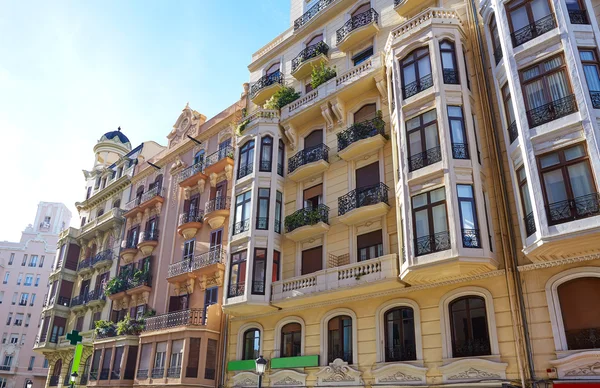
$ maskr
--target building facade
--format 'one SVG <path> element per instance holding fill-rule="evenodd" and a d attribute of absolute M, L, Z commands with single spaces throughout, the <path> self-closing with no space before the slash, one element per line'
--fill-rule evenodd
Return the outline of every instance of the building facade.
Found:
<path fill-rule="evenodd" d="M 71 222 L 71 212 L 62 203 L 41 202 L 38 206 L 34 223 L 23 231 L 19 242 L 0 241 L 0 258 L 3 282 L 0 286 L 0 314 L 3 318 L 2 325 L 2 341 L 0 347 L 0 387 L 12 388 L 25 386 L 27 382 L 31 382 L 33 387 L 43 388 L 48 372 L 48 359 L 32 351 L 40 325 L 42 307 L 48 292 L 48 278 L 53 264 L 59 233 Z"/>

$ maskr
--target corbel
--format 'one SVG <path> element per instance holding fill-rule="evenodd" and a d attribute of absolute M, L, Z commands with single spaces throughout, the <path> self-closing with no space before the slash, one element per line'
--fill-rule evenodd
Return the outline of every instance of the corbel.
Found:
<path fill-rule="evenodd" d="M 297 144 L 296 133 L 295 129 L 290 125 L 292 124 L 286 124 L 284 128 L 285 130 L 285 134 L 289 142 L 292 149 L 296 151 Z"/>
<path fill-rule="evenodd" d="M 332 113 L 328 103 L 327 102 L 321 105 L 321 113 L 325 120 L 327 129 L 332 130 L 334 126 L 334 121 Z"/>
<path fill-rule="evenodd" d="M 340 98 L 339 97 L 334 99 L 331 103 L 331 108 L 333 111 L 338 120 L 338 125 L 343 126 L 345 121 L 345 108 L 344 104 Z"/>
<path fill-rule="evenodd" d="M 215 173 L 211 173 L 209 179 L 210 177 L 210 183 L 211 187 L 216 187 L 217 182 L 218 174 Z"/>
<path fill-rule="evenodd" d="M 382 98 L 382 102 L 383 104 L 387 104 L 388 100 L 388 95 L 386 78 L 381 73 L 377 73 L 374 78 L 376 83 L 376 86 Z"/>
<path fill-rule="evenodd" d="M 199 179 L 197 183 L 198 191 L 201 195 L 204 192 L 205 188 L 206 180 L 204 179 Z M 191 191 L 190 189 L 187 194 L 188 194 L 188 198 L 185 198 L 189 200 L 189 196 Z"/>

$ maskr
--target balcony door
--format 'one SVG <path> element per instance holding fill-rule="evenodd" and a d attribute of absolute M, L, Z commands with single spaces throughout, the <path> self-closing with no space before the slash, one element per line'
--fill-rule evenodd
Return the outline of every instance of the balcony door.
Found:
<path fill-rule="evenodd" d="M 375 185 L 380 183 L 379 162 L 375 162 L 361 168 L 357 169 L 355 173 L 356 179 L 356 188 L 363 188 Z"/>
<path fill-rule="evenodd" d="M 377 110 L 376 105 L 374 102 L 373 104 L 369 104 L 365 105 L 359 109 L 359 110 L 354 113 L 354 123 L 361 123 L 375 118 L 377 114 Z"/>
<path fill-rule="evenodd" d="M 209 250 L 212 251 L 220 249 L 220 248 L 222 244 L 222 239 L 223 229 L 217 229 L 219 230 L 212 231 L 210 237 L 210 243 Z"/>
<path fill-rule="evenodd" d="M 317 209 L 322 202 L 322 190 L 323 192 L 322 184 L 317 185 L 304 190 L 303 194 L 304 204 L 304 208 L 311 209 Z"/>
<path fill-rule="evenodd" d="M 304 275 L 312 273 L 319 271 L 323 269 L 322 257 L 323 251 L 322 246 L 321 246 L 303 251 L 302 253 L 301 274 Z"/>
<path fill-rule="evenodd" d="M 549 15 L 550 15 L 551 11 L 547 0 L 534 0 L 530 1 L 515 1 L 508 6 L 508 11 L 511 28 L 511 32 L 515 33 L 524 28 Z"/>
<path fill-rule="evenodd" d="M 91 280 L 92 279 L 86 279 L 88 280 L 83 280 L 80 289 L 79 297 L 84 297 L 88 294 L 90 286 Z"/>
<path fill-rule="evenodd" d="M 225 206 L 226 197 L 227 189 L 227 181 L 223 181 L 218 183 L 214 189 L 211 189 L 210 200 L 214 200 L 214 210 L 222 210 Z"/>
<path fill-rule="evenodd" d="M 189 200 L 184 202 L 184 210 L 185 214 L 189 215 L 190 217 L 191 218 L 195 216 L 199 207 L 199 195 L 195 193 Z"/>
<path fill-rule="evenodd" d="M 219 144 L 219 160 L 220 160 L 226 157 L 229 149 L 230 149 L 232 140 L 231 139 L 230 137 Z"/>
<path fill-rule="evenodd" d="M 304 139 L 304 149 L 306 150 L 313 147 L 323 144 L 323 130 L 319 129 L 312 132 L 307 136 Z"/>

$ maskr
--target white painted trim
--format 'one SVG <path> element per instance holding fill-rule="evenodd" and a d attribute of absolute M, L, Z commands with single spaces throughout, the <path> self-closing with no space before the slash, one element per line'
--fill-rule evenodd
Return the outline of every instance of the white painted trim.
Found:
<path fill-rule="evenodd" d="M 442 342 L 442 358 L 447 359 L 452 358 L 452 341 L 449 311 L 449 304 L 454 300 L 461 297 L 471 295 L 483 297 L 485 301 L 486 312 L 488 327 L 488 332 L 491 349 L 491 355 L 500 355 L 496 328 L 494 304 L 492 295 L 486 288 L 471 286 L 458 288 L 447 293 L 440 299 L 440 319 Z"/>
<path fill-rule="evenodd" d="M 304 321 L 301 317 L 295 316 L 289 316 L 282 319 L 275 325 L 274 337 L 274 358 L 278 358 L 281 357 L 281 331 L 284 326 L 289 323 L 299 323 L 301 326 L 301 342 L 300 355 L 303 356 L 305 355 L 305 338 L 306 334 Z"/>
<path fill-rule="evenodd" d="M 357 363 L 358 359 L 357 342 L 358 335 L 357 334 L 357 316 L 353 310 L 346 308 L 337 308 L 326 313 L 321 319 L 320 326 L 321 326 L 320 345 L 321 352 L 320 357 L 320 363 L 323 367 L 329 365 L 327 361 L 328 349 L 328 321 L 340 315 L 346 315 L 351 317 L 352 321 L 352 342 L 353 362 Z"/>
<path fill-rule="evenodd" d="M 259 329 L 260 333 L 259 348 L 261 353 L 263 349 L 264 330 L 262 325 L 257 322 L 249 322 L 242 325 L 238 330 L 237 336 L 236 357 L 237 360 L 241 360 L 243 354 L 244 334 L 247 330 L 255 328 L 255 329 Z"/>
<path fill-rule="evenodd" d="M 409 307 L 413 309 L 414 321 L 415 343 L 417 361 L 423 360 L 422 343 L 422 336 L 420 316 L 420 308 L 416 301 L 404 298 L 390 300 L 384 303 L 377 308 L 375 315 L 376 338 L 377 358 L 377 362 L 385 362 L 385 313 L 391 309 L 397 307 Z"/>
<path fill-rule="evenodd" d="M 560 285 L 572 280 L 583 277 L 600 277 L 600 267 L 582 267 L 578 268 L 573 268 L 559 273 L 550 278 L 547 282 L 545 287 L 548 307 L 556 351 L 569 351 L 568 347 L 565 332 L 560 303 L 557 290 Z"/>

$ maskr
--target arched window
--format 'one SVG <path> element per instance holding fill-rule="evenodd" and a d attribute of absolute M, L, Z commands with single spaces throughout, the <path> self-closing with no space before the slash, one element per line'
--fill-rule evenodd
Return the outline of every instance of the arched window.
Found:
<path fill-rule="evenodd" d="M 256 328 L 252 328 L 245 331 L 243 338 L 243 347 L 242 360 L 254 360 L 258 358 L 260 354 L 260 330 Z"/>
<path fill-rule="evenodd" d="M 157 190 L 157 192 L 161 190 L 162 185 L 163 175 L 161 174 L 159 174 L 155 179 L 151 186 L 150 190 L 155 189 Z"/>
<path fill-rule="evenodd" d="M 118 199 L 113 202 L 113 206 L 111 207 L 115 208 L 119 208 L 120 206 L 120 199 Z"/>
<path fill-rule="evenodd" d="M 285 150 L 285 146 L 283 140 L 280 139 L 279 142 L 278 154 L 278 158 L 277 173 L 281 176 L 283 177 L 284 165 Z"/>
<path fill-rule="evenodd" d="M 193 162 L 194 165 L 198 164 L 202 164 L 204 162 L 205 150 L 200 150 L 195 154 Z"/>
<path fill-rule="evenodd" d="M 592 349 L 596 349 L 600 348 L 600 340 L 597 339 L 600 334 L 600 310 L 596 308 L 590 308 L 589 301 L 600 300 L 600 277 L 580 277 L 568 281 L 559 285 L 557 289 L 558 296 L 568 350 Z M 585 298 L 581 297 L 585 294 Z"/>
<path fill-rule="evenodd" d="M 328 362 L 330 363 L 339 358 L 351 364 L 353 363 L 353 354 L 352 345 L 353 341 L 352 334 L 352 318 L 349 316 L 343 315 L 332 318 L 328 321 Z"/>
<path fill-rule="evenodd" d="M 92 356 L 88 356 L 84 364 L 83 375 L 81 376 L 79 384 L 82 385 L 88 384 L 87 383 L 90 370 Z"/>
<path fill-rule="evenodd" d="M 353 12 L 352 12 L 351 16 L 354 17 L 363 13 L 371 9 L 371 6 L 369 2 L 368 2 L 361 5 Z"/>
<path fill-rule="evenodd" d="M 412 308 L 408 307 L 398 307 L 390 310 L 385 313 L 385 362 L 416 360 L 415 325 L 414 324 L 414 312 Z"/>
<path fill-rule="evenodd" d="M 403 98 L 406 99 L 416 94 L 433 86 L 433 80 L 431 72 L 431 65 L 428 47 L 422 47 L 415 50 L 400 61 Z"/>
<path fill-rule="evenodd" d="M 375 118 L 377 114 L 377 110 L 376 105 L 375 103 L 371 104 L 367 104 L 363 106 L 358 110 L 354 113 L 354 123 L 361 123 Z"/>
<path fill-rule="evenodd" d="M 482 297 L 472 295 L 459 298 L 453 301 L 449 305 L 449 309 L 452 349 L 452 357 L 470 357 L 487 355 L 491 355 L 491 350 L 486 311 L 485 299 Z"/>
<path fill-rule="evenodd" d="M 250 140 L 243 145 L 240 149 L 239 161 L 238 166 L 238 179 L 243 177 L 252 173 L 253 169 L 254 153 L 254 140 Z"/>
<path fill-rule="evenodd" d="M 61 371 L 62 367 L 62 359 L 58 359 L 55 364 L 53 370 L 52 376 L 60 376 Z"/>
<path fill-rule="evenodd" d="M 67 373 L 65 374 L 64 381 L 64 385 L 62 386 L 69 386 L 70 382 L 71 372 L 73 364 L 73 360 L 72 358 L 67 369 Z"/>
<path fill-rule="evenodd" d="M 319 34 L 310 39 L 306 45 L 308 47 L 315 45 L 323 41 L 323 34 Z"/>
<path fill-rule="evenodd" d="M 455 47 L 455 43 L 449 40 L 444 40 L 440 42 L 440 49 L 442 65 L 444 82 L 446 84 L 459 84 L 459 74 L 457 66 Z"/>
<path fill-rule="evenodd" d="M 266 172 L 270 172 L 272 168 L 273 139 L 271 136 L 264 136 L 261 140 L 260 168 L 259 166 L 260 171 Z"/>
<path fill-rule="evenodd" d="M 301 323 L 293 322 L 285 325 L 281 330 L 281 353 L 280 357 L 296 357 L 301 356 L 302 328 L 300 324 Z"/>
<path fill-rule="evenodd" d="M 266 74 L 267 76 L 273 74 L 278 73 L 280 69 L 280 63 L 278 62 L 273 64 L 267 69 Z"/>

